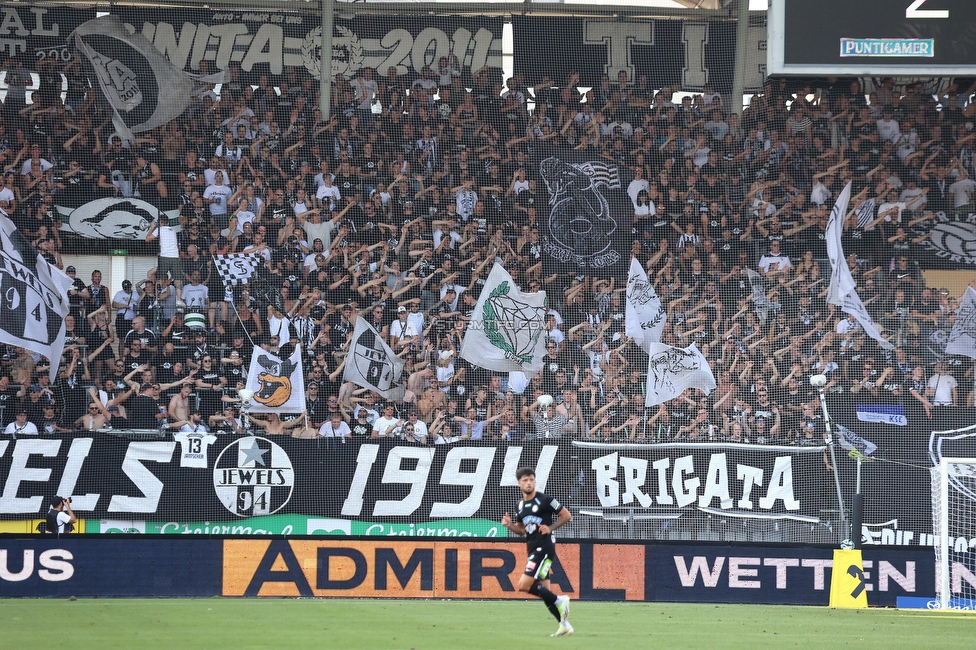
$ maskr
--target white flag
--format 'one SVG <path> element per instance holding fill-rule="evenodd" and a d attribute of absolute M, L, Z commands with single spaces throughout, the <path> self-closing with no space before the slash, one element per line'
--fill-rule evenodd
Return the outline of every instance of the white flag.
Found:
<path fill-rule="evenodd" d="M 215 267 L 223 279 L 225 286 L 230 286 L 248 283 L 256 268 L 260 265 L 262 259 L 257 253 L 240 253 L 236 254 L 214 255 Z"/>
<path fill-rule="evenodd" d="M 51 360 L 49 374 L 52 384 L 56 379 L 64 346 L 65 332 L 64 318 L 69 312 L 67 293 L 73 282 L 64 272 L 48 263 L 8 218 L 0 214 L 0 342 L 38 352 Z"/>
<path fill-rule="evenodd" d="M 94 69 L 101 91 L 114 113 L 113 124 L 118 134 L 125 139 L 134 140 L 134 133 L 150 130 L 167 123 L 180 116 L 207 83 L 220 83 L 223 79 L 222 73 L 208 77 L 195 77 L 177 68 L 141 33 L 129 33 L 117 16 L 102 16 L 83 23 L 68 38 Z"/>
<path fill-rule="evenodd" d="M 301 348 L 297 346 L 290 358 L 282 359 L 258 346 L 253 349 L 246 387 L 254 392 L 250 411 L 258 413 L 301 413 L 306 407 L 304 379 Z"/>
<path fill-rule="evenodd" d="M 545 340 L 546 292 L 523 293 L 516 285 L 512 277 L 501 265 L 496 263 L 489 275 L 476 305 L 461 346 L 460 357 L 478 366 L 491 370 L 503 372 L 521 371 L 530 379 L 544 366 Z"/>
<path fill-rule="evenodd" d="M 684 349 L 659 343 L 651 343 L 648 350 L 649 358 L 645 406 L 652 406 L 677 397 L 686 389 L 695 388 L 709 395 L 716 387 L 716 382 L 708 362 L 694 344 Z"/>
<path fill-rule="evenodd" d="M 383 340 L 365 318 L 359 317 L 356 322 L 350 347 L 344 367 L 343 380 L 374 391 L 389 400 L 398 401 L 402 400 L 404 393 L 404 387 L 401 381 L 401 375 L 405 364 Z"/>
<path fill-rule="evenodd" d="M 953 354 L 966 356 L 976 359 L 976 291 L 971 286 L 967 288 L 956 316 L 956 320 L 951 331 L 946 348 L 946 354 Z"/>
<path fill-rule="evenodd" d="M 646 345 L 660 340 L 666 320 L 666 314 L 652 284 L 648 280 L 645 270 L 636 258 L 632 258 L 626 290 L 625 321 L 625 334 L 633 339 L 638 346 L 646 350 Z"/>
<path fill-rule="evenodd" d="M 867 334 L 886 350 L 894 349 L 894 345 L 883 338 L 877 326 L 871 318 L 856 291 L 856 285 L 844 255 L 842 244 L 843 226 L 851 194 L 851 183 L 848 183 L 838 197 L 830 216 L 826 232 L 826 244 L 831 267 L 831 275 L 827 298 L 827 302 L 841 307 L 844 312 L 855 316 Z"/>

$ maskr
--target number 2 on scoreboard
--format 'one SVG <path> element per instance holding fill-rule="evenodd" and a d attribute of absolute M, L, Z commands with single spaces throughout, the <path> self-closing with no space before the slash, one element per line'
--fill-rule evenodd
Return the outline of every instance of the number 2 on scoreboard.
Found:
<path fill-rule="evenodd" d="M 949 18 L 949 10 L 926 10 L 918 9 L 928 0 L 914 0 L 906 10 L 906 18 L 929 19 L 945 19 Z"/>

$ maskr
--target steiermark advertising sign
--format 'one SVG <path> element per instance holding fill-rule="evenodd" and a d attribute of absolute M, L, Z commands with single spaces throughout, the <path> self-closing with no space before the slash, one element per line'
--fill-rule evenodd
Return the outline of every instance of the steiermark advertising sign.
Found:
<path fill-rule="evenodd" d="M 146 534 L 233 535 L 332 535 L 430 537 L 501 537 L 508 535 L 498 522 L 481 518 L 445 519 L 428 522 L 410 523 L 375 522 L 306 516 L 293 514 L 251 517 L 244 520 L 220 522 L 139 521 L 135 520 L 86 520 L 86 533 Z"/>

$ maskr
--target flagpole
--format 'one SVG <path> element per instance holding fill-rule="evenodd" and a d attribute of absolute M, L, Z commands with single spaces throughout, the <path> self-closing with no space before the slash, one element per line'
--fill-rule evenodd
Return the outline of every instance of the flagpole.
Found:
<path fill-rule="evenodd" d="M 810 383 L 818 392 L 824 418 L 826 430 L 826 442 L 829 450 L 842 521 L 847 522 L 845 505 L 838 472 L 833 440 L 831 433 L 831 421 L 827 407 L 825 396 L 826 376 L 822 374 L 810 376 Z M 856 520 L 858 534 L 856 536 L 852 533 L 850 537 L 856 537 L 855 545 L 860 548 L 860 520 Z M 852 517 L 856 518 L 862 514 L 862 509 L 855 508 Z M 850 529 L 854 530 L 853 522 Z M 855 495 L 855 504 L 858 499 Z M 858 487 L 859 485 L 859 472 L 858 474 Z"/>

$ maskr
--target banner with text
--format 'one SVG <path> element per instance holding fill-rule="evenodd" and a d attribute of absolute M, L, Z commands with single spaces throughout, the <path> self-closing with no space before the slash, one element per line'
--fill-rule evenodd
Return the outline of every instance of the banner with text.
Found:
<path fill-rule="evenodd" d="M 531 86 L 548 77 L 556 84 L 563 84 L 572 71 L 580 75 L 579 85 L 599 87 L 601 77 L 606 73 L 615 84 L 619 72 L 627 72 L 628 83 L 635 84 L 646 76 L 648 89 L 679 85 L 683 90 L 701 90 L 705 84 L 711 84 L 716 92 L 731 92 L 736 44 L 736 22 L 716 20 L 637 20 L 592 18 L 512 16 L 515 71 L 524 73 Z M 745 87 L 748 93 L 760 90 L 765 77 L 766 61 L 766 29 L 764 24 L 750 24 L 747 35 Z"/>
<path fill-rule="evenodd" d="M 319 78 L 321 65 L 322 22 L 319 14 L 243 10 L 235 8 L 223 10 L 201 10 L 181 9 L 178 15 L 167 9 L 114 7 L 112 12 L 145 36 L 178 67 L 190 72 L 215 72 L 237 66 L 250 82 L 257 83 L 259 74 L 281 75 L 291 68 L 302 75 Z M 330 77 L 341 74 L 348 78 L 357 77 L 365 67 L 373 68 L 379 77 L 386 77 L 390 68 L 396 68 L 399 77 L 411 81 L 421 75 L 425 65 L 437 72 L 440 58 L 456 55 L 463 79 L 482 68 L 501 68 L 503 19 L 484 17 L 410 17 L 399 15 L 364 15 L 351 19 L 336 18 L 333 39 L 332 70 Z M 301 83 L 296 77 L 290 84 Z"/>
<path fill-rule="evenodd" d="M 61 7 L 31 6 L 27 4 L 15 5 L 8 3 L 6 7 L 0 7 L 0 60 L 17 59 L 26 69 L 36 69 L 38 62 L 51 61 L 59 65 L 69 62 L 74 58 L 74 53 L 65 38 L 81 24 L 95 17 L 95 8 L 78 9 Z"/>

